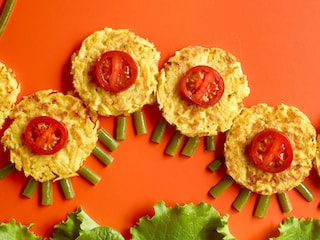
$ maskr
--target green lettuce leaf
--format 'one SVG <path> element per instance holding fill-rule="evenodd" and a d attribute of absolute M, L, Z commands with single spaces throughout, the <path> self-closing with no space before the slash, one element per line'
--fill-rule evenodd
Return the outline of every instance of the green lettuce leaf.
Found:
<path fill-rule="evenodd" d="M 313 219 L 315 218 L 306 219 L 302 218 L 300 219 L 293 217 L 291 217 L 284 220 L 284 222 L 280 224 L 279 229 L 279 233 L 280 233 L 279 237 L 274 238 L 270 238 L 270 240 L 290 240 L 294 239 L 305 240 L 320 240 L 320 219 Z"/>
<path fill-rule="evenodd" d="M 32 240 L 41 240 L 42 238 L 38 236 L 36 236 L 32 231 L 31 233 L 30 229 L 32 226 L 33 225 L 25 226 L 20 223 L 16 223 L 16 221 L 14 220 L 12 220 L 8 223 L 1 223 L 0 226 L 0 239 L 15 240 L 15 239 Z"/>
<path fill-rule="evenodd" d="M 88 231 L 83 233 L 82 235 L 75 239 L 78 240 L 102 240 L 100 239 L 107 240 L 125 240 L 123 236 L 120 233 L 113 229 L 109 227 L 104 226 L 98 227 L 92 229 Z"/>
<path fill-rule="evenodd" d="M 155 239 L 160 240 L 204 240 L 211 239 L 232 240 L 236 240 L 229 231 L 228 224 L 228 216 L 220 216 L 219 212 L 213 208 L 210 204 L 205 203 L 201 203 L 197 205 L 191 203 L 180 206 L 176 204 L 174 208 L 166 207 L 164 202 L 160 201 L 154 207 L 155 213 L 153 217 L 146 216 L 141 218 L 140 219 L 136 226 L 130 227 L 130 232 L 132 235 L 132 240 L 151 240 Z"/>
<path fill-rule="evenodd" d="M 67 215 L 67 217 L 66 221 L 64 221 L 54 226 L 54 231 L 53 229 L 51 240 L 73 240 L 75 239 L 83 233 L 99 226 L 92 218 L 88 216 L 86 212 L 80 207 L 74 212 L 72 212 Z"/>

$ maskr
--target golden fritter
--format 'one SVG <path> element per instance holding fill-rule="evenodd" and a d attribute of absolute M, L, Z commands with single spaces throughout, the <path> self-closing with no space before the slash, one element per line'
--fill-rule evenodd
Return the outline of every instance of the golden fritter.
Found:
<path fill-rule="evenodd" d="M 190 137 L 197 136 L 206 136 L 215 135 L 219 132 L 224 132 L 230 128 L 233 120 L 239 113 L 243 106 L 242 100 L 249 95 L 250 91 L 248 86 L 247 77 L 243 74 L 240 63 L 237 58 L 222 49 L 216 48 L 206 48 L 198 46 L 189 46 L 175 53 L 164 65 L 159 74 L 158 81 L 157 101 L 164 117 L 169 123 L 175 125 L 177 129 L 183 134 Z M 181 98 L 179 87 L 179 82 L 183 75 L 191 68 L 200 65 L 208 66 L 213 68 L 220 74 L 224 81 L 224 92 L 219 101 L 212 106 L 208 107 L 204 107 L 189 103 Z"/>
<path fill-rule="evenodd" d="M 4 123 L 5 120 L 9 115 L 15 103 L 20 92 L 20 86 L 16 80 L 15 75 L 15 74 L 12 69 L 7 68 L 4 64 L 0 62 L 0 115 L 0 129 Z"/>
<path fill-rule="evenodd" d="M 145 104 L 153 104 L 155 101 L 155 94 L 157 87 L 156 73 L 158 75 L 158 63 L 160 58 L 160 54 L 156 49 L 152 43 L 147 40 L 136 35 L 128 30 L 122 29 L 118 30 L 114 30 L 110 28 L 106 28 L 95 32 L 89 36 L 83 41 L 79 51 L 72 55 L 72 68 L 71 73 L 73 76 L 73 83 L 76 90 L 85 103 L 93 110 L 98 112 L 99 115 L 108 116 L 127 115 L 141 109 Z M 135 61 L 138 67 L 138 75 L 136 81 L 132 86 L 125 90 L 117 93 L 113 93 L 105 90 L 97 84 L 93 73 L 97 59 L 105 52 L 114 50 L 121 51 L 129 54 Z"/>
<path fill-rule="evenodd" d="M 282 192 L 290 190 L 300 184 L 309 174 L 312 167 L 312 162 L 315 156 L 316 150 L 316 131 L 307 116 L 295 107 L 282 104 L 274 107 L 263 104 L 259 104 L 250 108 L 244 108 L 240 115 L 235 118 L 232 127 L 227 133 L 224 147 L 225 159 L 228 174 L 239 184 L 254 192 L 265 195 Z M 277 173 L 266 172 L 255 166 L 246 154 L 246 149 L 250 144 L 255 135 L 265 129 L 275 129 L 285 134 L 291 143 L 293 152 L 293 160 L 291 164 L 287 169 Z"/>
<path fill-rule="evenodd" d="M 97 142 L 97 134 L 98 122 L 96 113 L 93 113 L 88 110 L 80 99 L 68 94 L 67 95 L 53 90 L 43 90 L 23 98 L 15 107 L 10 117 L 13 121 L 9 127 L 5 131 L 1 141 L 5 150 L 9 150 L 10 154 L 10 161 L 15 164 L 16 169 L 20 171 L 23 170 L 26 176 L 32 176 L 36 181 L 43 182 L 50 180 L 57 180 L 76 176 L 79 169 L 82 165 L 84 160 L 90 155 Z M 34 153 L 26 144 L 24 136 L 27 125 L 33 119 L 39 116 L 47 116 L 63 123 L 67 129 L 68 133 L 68 138 L 66 143 L 62 149 L 54 154 L 44 155 Z"/>

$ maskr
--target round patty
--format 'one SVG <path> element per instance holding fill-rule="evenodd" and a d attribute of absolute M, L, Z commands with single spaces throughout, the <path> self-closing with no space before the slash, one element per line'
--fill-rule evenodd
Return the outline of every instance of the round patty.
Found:
<path fill-rule="evenodd" d="M 114 30 L 110 28 L 106 28 L 95 32 L 89 36 L 83 41 L 79 50 L 72 57 L 72 68 L 71 73 L 73 76 L 73 83 L 76 90 L 85 103 L 93 110 L 98 112 L 99 115 L 108 116 L 127 115 L 141 109 L 145 104 L 153 104 L 155 101 L 155 94 L 157 87 L 156 73 L 158 75 L 158 63 L 160 58 L 160 54 L 156 49 L 153 44 L 147 40 L 136 35 L 128 30 L 122 29 L 118 30 Z M 105 52 L 115 50 L 127 52 L 136 62 L 138 66 L 138 75 L 134 84 L 126 90 L 116 93 L 106 91 L 98 85 L 93 75 L 95 64 L 99 56 Z"/>
<path fill-rule="evenodd" d="M 278 106 L 273 107 L 266 104 L 260 104 L 249 108 L 245 108 L 238 117 L 235 118 L 233 125 L 227 133 L 224 147 L 225 159 L 228 174 L 239 184 L 254 192 L 265 195 L 287 191 L 299 185 L 309 174 L 312 167 L 312 162 L 315 156 L 316 148 L 316 131 L 307 116 L 295 107 L 282 104 Z M 289 168 L 281 172 L 275 173 L 265 172 L 255 166 L 249 159 L 245 152 L 247 147 L 251 142 L 254 136 L 261 131 L 268 128 L 276 129 L 284 133 L 290 141 L 293 149 L 293 160 Z"/>
<path fill-rule="evenodd" d="M 246 76 L 242 72 L 241 65 L 237 58 L 222 49 L 214 48 L 206 48 L 198 46 L 189 46 L 179 51 L 166 62 L 160 71 L 158 79 L 159 83 L 157 94 L 157 101 L 164 117 L 170 124 L 175 125 L 177 129 L 183 134 L 190 137 L 197 136 L 211 136 L 215 135 L 219 132 L 224 132 L 230 128 L 233 120 L 239 113 L 243 106 L 242 101 L 250 92 Z M 218 71 L 224 80 L 224 92 L 220 100 L 212 106 L 208 107 L 203 107 L 187 102 L 181 98 L 179 88 L 179 82 L 181 78 L 190 68 L 199 65 L 203 65 L 211 67 Z"/>
<path fill-rule="evenodd" d="M 10 150 L 10 161 L 15 164 L 17 170 L 23 170 L 26 176 L 31 176 L 36 180 L 42 182 L 50 180 L 58 180 L 64 178 L 68 178 L 77 175 L 77 172 L 82 165 L 84 160 L 90 155 L 97 142 L 97 134 L 98 122 L 96 114 L 91 112 L 86 108 L 81 100 L 71 95 L 67 95 L 51 90 L 44 90 L 35 93 L 29 96 L 24 97 L 22 101 L 17 104 L 11 115 L 13 122 L 5 131 L 1 141 L 5 150 Z M 24 141 L 24 134 L 26 127 L 31 120 L 38 116 L 48 116 L 64 123 L 68 131 L 68 139 L 66 144 L 61 150 L 54 154 L 48 155 L 42 155 L 33 153 Z"/>

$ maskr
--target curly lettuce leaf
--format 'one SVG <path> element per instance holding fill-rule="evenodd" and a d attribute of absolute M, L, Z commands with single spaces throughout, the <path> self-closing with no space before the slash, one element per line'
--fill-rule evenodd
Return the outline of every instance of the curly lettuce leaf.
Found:
<path fill-rule="evenodd" d="M 8 223 L 1 223 L 0 226 L 0 239 L 15 239 L 34 240 L 41 240 L 42 238 L 38 236 L 35 235 L 30 229 L 32 226 L 33 225 L 25 226 L 20 223 L 16 223 L 16 221 L 14 220 L 12 220 Z"/>
<path fill-rule="evenodd" d="M 236 240 L 229 231 L 228 224 L 228 216 L 220 216 L 219 212 L 213 208 L 210 204 L 202 203 L 195 205 L 191 203 L 180 206 L 176 204 L 174 208 L 166 207 L 164 202 L 160 201 L 154 207 L 155 213 L 153 217 L 146 216 L 141 218 L 140 219 L 136 226 L 130 227 L 130 232 L 132 235 L 132 240 L 150 240 L 154 239 L 161 240 L 199 240 L 213 239 L 230 240 Z"/>
<path fill-rule="evenodd" d="M 294 217 L 289 217 L 291 218 L 287 218 L 284 222 L 280 224 L 279 229 L 279 233 L 280 233 L 279 237 L 274 238 L 270 238 L 270 240 L 290 240 L 295 239 L 308 240 L 306 239 L 320 240 L 320 219 L 316 219 L 312 218 L 304 220 L 306 219 L 303 218 L 299 219 Z"/>
<path fill-rule="evenodd" d="M 75 240 L 99 240 L 103 239 L 108 240 L 125 240 L 123 236 L 117 231 L 109 227 L 103 226 L 99 227 L 97 227 L 85 232 L 80 236 Z"/>
<path fill-rule="evenodd" d="M 53 229 L 51 240 L 74 240 L 78 237 L 84 232 L 88 231 L 99 226 L 80 206 L 75 212 L 72 212 L 67 215 L 67 217 L 66 221 L 64 221 L 54 226 L 54 231 Z"/>

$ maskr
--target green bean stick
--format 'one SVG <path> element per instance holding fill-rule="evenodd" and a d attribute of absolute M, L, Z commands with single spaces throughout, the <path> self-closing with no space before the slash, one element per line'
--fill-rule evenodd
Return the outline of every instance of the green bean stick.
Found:
<path fill-rule="evenodd" d="M 16 0 L 6 0 L 4 4 L 3 10 L 2 11 L 0 15 L 0 35 L 1 37 L 6 27 L 10 17 L 11 17 L 13 11 L 16 3 Z"/>
<path fill-rule="evenodd" d="M 287 192 L 283 192 L 281 193 L 277 193 L 277 198 L 280 205 L 281 209 L 283 213 L 288 213 L 292 211 L 292 206 Z"/>
<path fill-rule="evenodd" d="M 156 124 L 156 125 L 152 133 L 150 140 L 155 143 L 160 143 L 164 135 L 167 125 L 167 123 L 163 120 L 159 120 Z"/>
<path fill-rule="evenodd" d="M 233 203 L 232 205 L 236 210 L 240 212 L 244 207 L 247 203 L 250 197 L 252 192 L 249 190 L 245 188 L 242 188 L 237 197 Z"/>
<path fill-rule="evenodd" d="M 133 122 L 136 135 L 142 135 L 147 133 L 147 130 L 145 117 L 143 111 L 137 111 L 132 114 L 133 118 Z"/>
<path fill-rule="evenodd" d="M 41 203 L 43 206 L 47 206 L 52 205 L 53 200 L 53 196 L 52 181 L 47 181 L 42 183 L 42 188 L 41 186 L 42 192 L 41 199 Z"/>
<path fill-rule="evenodd" d="M 98 131 L 98 137 L 99 139 L 103 144 L 106 147 L 111 151 L 113 151 L 117 148 L 119 144 L 105 129 L 101 128 Z"/>
<path fill-rule="evenodd" d="M 210 195 L 215 198 L 217 198 L 225 192 L 234 182 L 234 181 L 231 176 L 228 175 L 223 178 L 215 185 L 209 190 Z"/>
<path fill-rule="evenodd" d="M 85 166 L 82 166 L 79 170 L 79 174 L 92 184 L 95 185 L 101 180 L 101 177 L 92 170 L 89 168 Z"/>
<path fill-rule="evenodd" d="M 209 152 L 210 151 L 215 151 L 216 149 L 215 136 L 207 136 L 203 139 L 205 139 L 205 151 Z"/>
<path fill-rule="evenodd" d="M 116 126 L 115 135 L 115 139 L 119 141 L 121 140 L 125 140 L 126 138 L 126 128 L 127 118 L 125 117 L 120 117 L 120 116 L 116 118 Z"/>
<path fill-rule="evenodd" d="M 185 136 L 178 131 L 176 131 L 170 139 L 169 142 L 166 147 L 165 152 L 167 154 L 171 156 L 177 155 L 176 154 Z"/>
<path fill-rule="evenodd" d="M 216 158 L 216 159 L 212 161 L 208 167 L 209 168 L 211 172 L 215 172 L 220 169 L 220 168 L 223 164 L 224 163 L 224 159 L 222 158 Z"/>
<path fill-rule="evenodd" d="M 65 199 L 73 199 L 75 196 L 74 190 L 70 178 L 65 178 L 67 179 L 61 179 L 60 181 L 60 185 L 64 195 Z"/>
<path fill-rule="evenodd" d="M 39 182 L 34 179 L 35 178 L 30 177 L 28 181 L 23 190 L 22 195 L 28 198 L 30 198 L 34 195 L 35 191 L 36 190 L 38 185 L 39 185 Z"/>
<path fill-rule="evenodd" d="M 15 168 L 13 163 L 9 163 L 5 165 L 0 168 L 0 179 L 2 179 L 8 176 L 15 171 Z"/>
<path fill-rule="evenodd" d="M 112 163 L 114 158 L 112 157 L 114 156 L 112 156 L 106 152 L 100 147 L 96 145 L 92 152 L 92 154 L 98 158 L 103 164 L 107 166 L 111 164 Z"/>
<path fill-rule="evenodd" d="M 194 154 L 197 148 L 200 143 L 200 141 L 199 137 L 189 137 L 183 148 L 181 152 L 181 154 L 188 157 L 192 157 Z"/>
<path fill-rule="evenodd" d="M 310 189 L 308 187 L 305 183 L 301 183 L 296 187 L 294 188 L 303 196 L 306 201 L 310 202 L 314 200 L 314 196 Z"/>
<path fill-rule="evenodd" d="M 254 216 L 261 218 L 263 218 L 265 217 L 271 201 L 272 195 L 260 195 L 257 201 L 256 208 L 255 206 Z"/>

